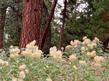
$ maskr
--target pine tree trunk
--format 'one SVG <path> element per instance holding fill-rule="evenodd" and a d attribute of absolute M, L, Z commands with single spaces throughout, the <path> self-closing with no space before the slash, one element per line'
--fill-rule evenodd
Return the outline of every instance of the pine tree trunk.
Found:
<path fill-rule="evenodd" d="M 40 47 L 39 45 L 40 49 L 43 49 L 45 42 L 47 38 L 48 35 L 49 37 L 51 32 L 48 31 L 51 31 L 50 27 L 52 20 L 54 16 L 54 13 L 58 0 L 54 0 L 51 10 L 51 11 L 46 24 L 45 27 L 45 29 L 40 41 Z"/>
<path fill-rule="evenodd" d="M 41 38 L 45 29 L 45 26 L 47 22 L 47 19 L 49 15 L 48 9 L 46 4 L 45 3 L 44 1 L 43 4 L 43 13 L 42 20 L 41 33 L 40 31 L 41 35 L 40 38 Z M 49 49 L 51 46 L 51 25 L 48 30 L 47 38 L 46 38 L 43 49 L 41 50 L 45 53 L 43 54 L 48 54 L 49 53 Z"/>
<path fill-rule="evenodd" d="M 66 16 L 66 12 L 67 4 L 67 0 L 64 0 L 64 8 L 62 12 L 62 17 L 63 15 L 62 22 L 62 26 L 60 28 L 60 47 L 58 48 L 62 49 L 60 48 L 65 46 L 63 44 L 64 42 L 64 28 Z"/>
<path fill-rule="evenodd" d="M 40 37 L 40 32 L 41 20 L 42 12 L 43 4 L 43 0 L 24 0 L 23 15 L 22 19 L 23 18 L 21 33 L 20 44 L 21 49 L 22 47 L 23 49 L 26 45 L 27 44 L 32 41 L 35 40 L 36 40 L 38 46 L 40 39 L 39 41 Z"/>
<path fill-rule="evenodd" d="M 0 7 L 0 49 L 3 48 L 3 43 L 4 31 L 5 20 L 6 14 L 6 7 L 2 7 L 1 9 Z"/>

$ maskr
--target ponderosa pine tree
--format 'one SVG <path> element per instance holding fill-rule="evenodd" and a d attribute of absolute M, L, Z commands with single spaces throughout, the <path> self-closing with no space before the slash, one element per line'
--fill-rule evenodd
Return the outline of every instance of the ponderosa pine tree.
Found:
<path fill-rule="evenodd" d="M 43 0 L 24 0 L 23 9 L 22 24 L 21 34 L 20 43 L 20 47 L 23 48 L 30 42 L 34 40 L 36 40 L 38 46 L 40 39 L 40 32 L 41 20 L 42 12 L 43 4 Z"/>

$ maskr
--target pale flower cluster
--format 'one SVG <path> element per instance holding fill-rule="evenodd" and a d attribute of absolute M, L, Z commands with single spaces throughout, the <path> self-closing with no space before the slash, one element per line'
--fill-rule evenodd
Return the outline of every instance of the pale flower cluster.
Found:
<path fill-rule="evenodd" d="M 21 80 L 25 79 L 26 75 L 24 71 L 20 71 L 19 74 L 19 79 L 23 79 Z"/>
<path fill-rule="evenodd" d="M 77 54 L 74 54 L 70 55 L 68 59 L 72 62 L 79 60 L 78 59 L 76 55 Z"/>
<path fill-rule="evenodd" d="M 20 50 L 18 47 L 13 47 L 11 46 L 9 50 L 10 54 L 10 58 L 15 58 L 19 56 Z"/>
<path fill-rule="evenodd" d="M 88 48 L 84 46 L 81 47 L 81 52 L 84 53 L 88 51 Z"/>
<path fill-rule="evenodd" d="M 79 68 L 75 65 L 73 65 L 73 68 L 76 70 Z"/>
<path fill-rule="evenodd" d="M 46 81 L 52 81 L 52 79 L 51 78 L 47 78 Z"/>
<path fill-rule="evenodd" d="M 65 49 L 69 49 L 73 47 L 71 45 L 67 45 L 65 48 Z"/>
<path fill-rule="evenodd" d="M 68 49 L 73 47 L 77 47 L 81 42 L 78 40 L 73 40 L 75 41 L 70 41 L 70 45 L 68 45 L 64 48 Z"/>
<path fill-rule="evenodd" d="M 19 75 L 18 78 L 13 77 L 12 80 L 13 81 L 24 81 L 25 78 L 27 73 L 29 72 L 27 69 L 25 64 L 23 64 L 19 66 L 19 69 L 20 71 L 18 75 Z"/>
<path fill-rule="evenodd" d="M 55 47 L 51 47 L 49 53 L 52 58 L 56 60 L 62 60 L 63 54 L 63 52 L 59 50 L 56 50 L 58 49 L 54 46 Z"/>
<path fill-rule="evenodd" d="M 8 62 L 1 59 L 0 60 L 0 66 L 9 66 L 9 63 Z"/>
<path fill-rule="evenodd" d="M 96 56 L 95 55 L 94 60 L 96 63 L 100 63 L 104 61 L 104 57 L 100 56 Z"/>
<path fill-rule="evenodd" d="M 97 46 L 97 42 L 98 44 L 99 40 L 97 37 L 93 38 L 95 39 L 91 41 L 90 39 L 85 36 L 84 38 L 83 36 L 83 42 L 81 43 L 91 49 L 98 47 Z"/>
<path fill-rule="evenodd" d="M 96 36 L 92 41 L 88 38 L 87 37 L 86 35 L 84 38 L 83 36 L 83 42 L 82 42 L 78 40 L 70 41 L 70 45 L 68 45 L 64 48 L 68 49 L 74 47 L 76 47 L 82 43 L 85 47 L 82 47 L 81 49 L 83 53 L 86 49 L 87 52 L 88 49 L 87 48 L 91 49 L 96 48 L 98 43 L 100 42 L 98 38 Z"/>
<path fill-rule="evenodd" d="M 26 69 L 26 65 L 25 64 L 21 64 L 23 65 L 19 66 L 19 70 L 22 71 L 24 71 Z"/>
<path fill-rule="evenodd" d="M 21 53 L 21 55 L 34 58 L 41 58 L 41 57 L 43 53 L 42 51 L 37 48 L 39 47 L 35 45 L 36 43 L 35 39 L 34 41 L 33 41 L 26 45 L 25 51 L 24 49 Z"/>
<path fill-rule="evenodd" d="M 101 66 L 101 64 L 100 63 L 92 62 L 92 64 L 90 64 L 96 68 L 102 67 Z"/>
<path fill-rule="evenodd" d="M 101 67 L 101 63 L 104 61 L 104 57 L 100 56 L 95 56 L 94 58 L 94 62 L 92 62 L 92 64 L 93 66 L 99 68 L 97 67 Z"/>
<path fill-rule="evenodd" d="M 18 80 L 15 76 L 14 78 L 13 76 L 12 81 L 18 81 Z"/>
<path fill-rule="evenodd" d="M 96 36 L 93 41 L 95 43 L 99 43 L 100 41 Z"/>
<path fill-rule="evenodd" d="M 86 48 L 85 47 L 81 47 L 81 51 L 86 51 Z"/>
<path fill-rule="evenodd" d="M 79 64 L 82 65 L 86 65 L 87 64 L 86 61 L 82 60 L 79 60 Z"/>
<path fill-rule="evenodd" d="M 76 47 L 81 43 L 79 40 L 75 40 L 70 42 L 71 46 Z"/>
<path fill-rule="evenodd" d="M 92 57 L 90 58 L 94 58 L 97 54 L 96 53 L 96 51 L 93 51 L 91 52 L 87 52 L 87 56 Z"/>

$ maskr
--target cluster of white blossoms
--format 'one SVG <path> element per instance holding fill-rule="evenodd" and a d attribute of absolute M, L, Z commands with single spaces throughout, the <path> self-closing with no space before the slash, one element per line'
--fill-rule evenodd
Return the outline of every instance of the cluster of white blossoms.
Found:
<path fill-rule="evenodd" d="M 46 81 L 52 81 L 52 79 L 51 78 L 47 78 Z"/>
<path fill-rule="evenodd" d="M 102 56 L 96 56 L 95 55 L 94 60 L 96 63 L 100 63 L 104 61 L 104 57 Z"/>
<path fill-rule="evenodd" d="M 41 58 L 41 57 L 43 53 L 42 51 L 37 48 L 39 47 L 35 45 L 36 43 L 35 39 L 34 41 L 33 41 L 26 45 L 26 46 L 25 50 L 21 52 L 21 55 L 34 58 Z"/>
<path fill-rule="evenodd" d="M 79 40 L 75 40 L 70 42 L 71 46 L 76 47 L 81 43 Z"/>
<path fill-rule="evenodd" d="M 71 55 L 70 55 L 68 59 L 72 62 L 78 61 L 80 65 L 86 65 L 87 64 L 85 60 L 79 60 L 77 56 L 75 55 L 77 54 L 73 54 Z"/>
<path fill-rule="evenodd" d="M 97 54 L 96 53 L 96 51 L 93 51 L 91 52 L 87 52 L 87 56 L 92 57 L 90 58 L 94 58 Z"/>
<path fill-rule="evenodd" d="M 75 41 L 70 41 L 70 45 L 68 45 L 64 48 L 68 49 L 73 47 L 77 47 L 81 42 L 78 40 L 73 40 Z"/>
<path fill-rule="evenodd" d="M 78 45 L 83 44 L 83 47 L 81 47 L 81 51 L 83 52 L 89 50 L 87 49 L 92 49 L 97 47 L 97 43 L 99 43 L 100 42 L 98 38 L 96 36 L 92 41 L 88 38 L 87 37 L 86 35 L 84 38 L 83 36 L 83 42 L 82 42 L 78 40 L 70 41 L 70 45 L 68 45 L 64 48 L 68 49 L 73 47 L 77 47 Z"/>
<path fill-rule="evenodd" d="M 100 56 L 98 56 L 96 51 L 93 51 L 89 52 L 88 53 L 88 49 L 91 49 L 97 48 L 97 44 L 100 42 L 98 38 L 96 36 L 93 41 L 92 39 L 92 41 L 85 36 L 84 38 L 83 36 L 83 42 L 81 43 L 85 46 L 81 48 L 82 51 L 86 51 L 86 55 L 92 58 L 93 58 L 94 62 L 92 62 L 92 65 L 97 66 L 101 66 L 101 63 L 104 59 L 104 57 Z M 89 48 L 87 49 L 85 48 Z"/>
<path fill-rule="evenodd" d="M 78 59 L 76 55 L 77 54 L 74 54 L 70 55 L 68 59 L 72 62 L 79 60 Z"/>
<path fill-rule="evenodd" d="M 37 44 L 36 46 L 36 41 L 35 40 L 33 41 L 28 44 L 27 44 L 25 49 L 21 51 L 20 50 L 18 47 L 11 47 L 10 50 L 10 58 L 15 58 L 19 56 L 20 55 L 34 58 L 41 58 L 41 57 L 43 53 L 40 49 L 39 51 Z"/>
<path fill-rule="evenodd" d="M 92 62 L 92 66 L 97 67 L 95 68 L 101 67 L 101 63 L 104 61 L 104 57 L 102 56 L 95 56 L 94 58 L 94 62 Z"/>
<path fill-rule="evenodd" d="M 71 54 L 73 55 L 70 55 L 68 59 L 69 59 L 69 61 L 73 62 L 78 61 L 80 65 L 84 65 L 87 64 L 85 60 L 78 60 L 78 56 L 77 58 L 76 54 Z"/>
<path fill-rule="evenodd" d="M 62 60 L 63 54 L 63 52 L 59 50 L 56 50 L 58 49 L 54 46 L 55 47 L 51 47 L 49 51 L 49 53 L 52 58 L 56 60 Z"/>
<path fill-rule="evenodd" d="M 70 55 L 68 59 L 69 59 L 70 62 L 77 62 L 81 65 L 86 65 L 87 64 L 85 60 L 79 60 L 77 56 L 75 55 L 77 54 L 74 54 Z"/>
<path fill-rule="evenodd" d="M 85 46 L 82 46 L 80 50 L 81 50 L 82 53 L 86 53 L 88 50 L 89 49 Z"/>
<path fill-rule="evenodd" d="M 18 47 L 15 47 L 11 46 L 9 50 L 10 54 L 10 58 L 15 58 L 19 56 L 20 50 Z"/>
<path fill-rule="evenodd" d="M 79 64 L 84 65 L 86 65 L 87 64 L 85 60 L 79 60 Z"/>
<path fill-rule="evenodd" d="M 87 48 L 92 49 L 97 47 L 97 42 L 98 44 L 99 40 L 97 37 L 93 38 L 95 39 L 91 41 L 90 39 L 85 36 L 84 38 L 83 36 L 83 40 L 82 44 L 85 46 L 87 46 Z"/>
<path fill-rule="evenodd" d="M 9 63 L 8 62 L 1 59 L 0 60 L 0 66 L 9 66 Z"/>
<path fill-rule="evenodd" d="M 20 71 L 18 75 L 18 78 L 13 77 L 12 80 L 13 81 L 24 81 L 24 80 L 26 76 L 26 74 L 30 73 L 29 72 L 28 69 L 27 69 L 25 64 L 23 64 L 19 66 L 19 69 Z"/>

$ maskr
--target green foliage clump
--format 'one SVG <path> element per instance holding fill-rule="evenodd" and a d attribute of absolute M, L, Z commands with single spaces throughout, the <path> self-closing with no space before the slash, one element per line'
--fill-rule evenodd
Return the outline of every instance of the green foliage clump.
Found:
<path fill-rule="evenodd" d="M 80 3 L 80 5 L 85 3 L 85 4 L 87 3 L 88 4 L 86 8 L 84 8 L 84 10 L 82 12 L 78 11 L 76 11 L 76 9 L 78 6 L 76 8 L 74 7 L 75 5 L 76 7 L 77 3 L 76 4 L 74 0 L 74 3 L 73 0 L 71 4 L 71 1 L 68 5 L 68 10 L 70 12 L 67 12 L 67 15 L 69 15 L 67 20 L 66 18 L 65 34 L 65 44 L 68 44 L 68 41 L 76 39 L 80 39 L 81 40 L 83 36 L 87 36 L 92 39 L 92 38 L 96 36 L 100 38 L 101 39 L 102 39 L 105 33 L 109 33 L 108 30 L 109 32 L 109 23 L 108 21 L 106 22 L 105 23 L 102 17 L 102 14 L 105 13 L 107 13 L 109 10 L 108 11 L 109 4 L 108 6 L 109 0 L 99 0 L 101 1 L 93 0 L 84 0 L 84 2 L 82 2 L 78 3 L 79 6 Z"/>

